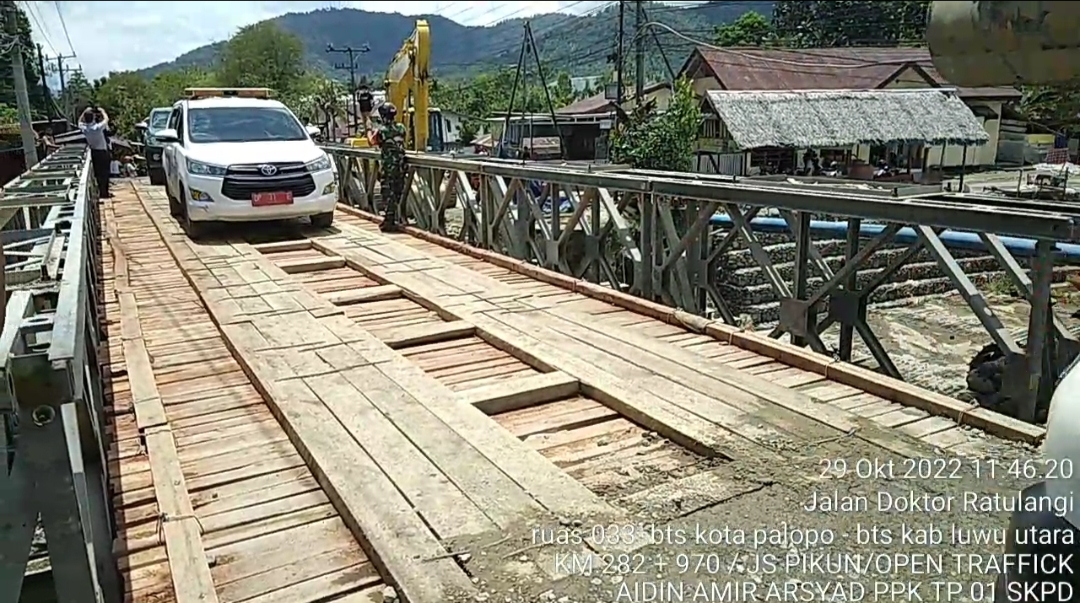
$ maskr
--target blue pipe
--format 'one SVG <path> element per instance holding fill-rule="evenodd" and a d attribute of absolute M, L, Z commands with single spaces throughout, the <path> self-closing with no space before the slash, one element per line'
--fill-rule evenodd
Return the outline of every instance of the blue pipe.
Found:
<path fill-rule="evenodd" d="M 978 251 L 989 251 L 976 233 L 946 230 L 939 236 L 948 248 Z M 1001 236 L 1000 238 L 1005 247 L 1016 256 L 1030 257 L 1035 254 L 1036 240 L 1022 238 Z M 845 238 L 848 230 L 847 222 L 811 220 L 810 229 L 813 233 Z M 781 218 L 759 217 L 751 221 L 751 230 L 774 233 L 791 233 L 785 220 Z M 1056 247 L 1060 257 L 1070 260 L 1080 260 L 1080 244 L 1062 243 L 1058 242 Z M 874 238 L 884 231 L 885 225 L 863 223 L 860 227 L 860 238 Z M 900 230 L 895 238 L 896 243 L 912 244 L 919 238 L 912 228 L 906 227 Z M 731 219 L 725 214 L 715 214 L 711 220 L 713 226 L 731 228 L 733 224 Z"/>

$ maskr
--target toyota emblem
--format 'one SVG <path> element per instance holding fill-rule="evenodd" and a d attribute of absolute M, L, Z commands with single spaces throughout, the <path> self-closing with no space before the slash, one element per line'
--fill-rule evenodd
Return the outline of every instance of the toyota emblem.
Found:
<path fill-rule="evenodd" d="M 263 175 L 268 176 L 273 176 L 278 172 L 278 168 L 276 166 L 268 164 L 264 164 L 259 166 L 259 170 Z"/>

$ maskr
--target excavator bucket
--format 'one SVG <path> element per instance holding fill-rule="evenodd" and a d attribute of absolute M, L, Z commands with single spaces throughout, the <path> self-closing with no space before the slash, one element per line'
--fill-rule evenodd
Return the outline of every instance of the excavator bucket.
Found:
<path fill-rule="evenodd" d="M 950 84 L 965 87 L 1007 86 L 1021 84 L 1047 85 L 1080 82 L 1080 2 L 1066 1 L 939 1 L 932 2 L 927 31 L 927 41 L 935 68 Z"/>

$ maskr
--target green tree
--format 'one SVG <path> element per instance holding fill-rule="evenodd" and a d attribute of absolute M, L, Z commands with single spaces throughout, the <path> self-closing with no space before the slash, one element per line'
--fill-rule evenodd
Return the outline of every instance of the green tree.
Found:
<path fill-rule="evenodd" d="M 269 87 L 285 102 L 292 100 L 293 95 L 298 92 L 304 72 L 303 43 L 296 35 L 286 32 L 273 22 L 266 21 L 241 28 L 236 35 L 227 42 L 222 52 L 217 72 L 219 84 L 230 87 Z"/>
<path fill-rule="evenodd" d="M 575 98 L 570 75 L 564 71 L 558 74 L 556 85 L 550 88 L 552 103 L 556 109 L 567 105 L 573 102 Z"/>
<path fill-rule="evenodd" d="M 60 98 L 60 105 L 68 112 L 70 117 L 75 117 L 77 112 L 80 111 L 93 101 L 94 93 L 94 89 L 91 83 L 87 79 L 81 69 L 77 69 L 68 76 L 65 82 L 63 93 Z"/>
<path fill-rule="evenodd" d="M 13 124 L 18 122 L 18 112 L 16 108 L 12 106 L 0 103 L 0 125 Z"/>
<path fill-rule="evenodd" d="M 195 87 L 212 87 L 216 85 L 216 75 L 208 70 L 196 67 L 189 67 L 178 70 L 157 74 L 150 82 L 152 93 L 152 102 L 155 107 L 170 106 L 183 97 L 185 89 Z"/>
<path fill-rule="evenodd" d="M 1075 127 L 1080 117 L 1080 85 L 1027 86 L 1022 89 L 1023 95 L 1018 108 L 1026 118 L 1053 130 L 1063 130 Z"/>
<path fill-rule="evenodd" d="M 689 79 L 683 78 L 676 82 L 673 94 L 666 111 L 658 112 L 654 103 L 644 103 L 633 110 L 627 123 L 613 133 L 611 145 L 612 158 L 617 163 L 624 163 L 638 169 L 673 171 L 687 171 L 691 169 L 695 146 L 703 118 L 698 100 Z"/>
<path fill-rule="evenodd" d="M 725 47 L 752 46 L 761 46 L 776 36 L 771 21 L 760 13 L 749 11 L 740 16 L 736 21 L 717 27 L 715 39 L 717 45 Z"/>
<path fill-rule="evenodd" d="M 308 74 L 293 92 L 294 99 L 289 106 L 302 121 L 328 128 L 331 122 L 347 116 L 347 87 L 341 83 L 323 76 L 314 74 Z"/>
<path fill-rule="evenodd" d="M 29 19 L 21 7 L 16 6 L 14 14 L 16 20 L 15 27 L 18 41 L 21 47 L 25 77 L 28 87 L 28 95 L 31 107 L 31 111 L 34 117 L 43 117 L 47 114 L 48 110 L 42 88 L 39 84 L 40 78 L 38 71 L 39 60 L 36 46 L 32 37 L 32 29 Z M 0 55 L 0 103 L 10 106 L 16 106 L 16 100 L 12 75 L 13 71 L 10 52 L 5 52 Z M 6 23 L 2 23 L 4 18 L 0 18 L 0 23 L 6 28 Z"/>
<path fill-rule="evenodd" d="M 823 47 L 885 45 L 906 42 L 920 42 L 924 40 L 930 2 L 926 0 L 898 0 L 887 2 L 872 0 L 782 0 L 775 3 L 772 23 L 777 35 L 787 47 Z"/>
<path fill-rule="evenodd" d="M 109 115 L 112 130 L 123 136 L 132 136 L 134 132 L 134 125 L 147 117 L 150 111 L 155 105 L 156 96 L 150 81 L 133 72 L 112 72 L 106 78 L 101 78 L 95 82 L 94 102 L 104 108 Z"/>

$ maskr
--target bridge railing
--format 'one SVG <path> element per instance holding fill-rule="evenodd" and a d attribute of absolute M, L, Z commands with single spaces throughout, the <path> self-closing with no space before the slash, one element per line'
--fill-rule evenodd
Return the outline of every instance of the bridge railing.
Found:
<path fill-rule="evenodd" d="M 5 518 L 0 524 L 0 601 L 18 601 L 25 573 L 51 569 L 59 600 L 85 602 L 109 600 L 118 592 L 111 552 L 113 533 L 108 505 L 103 393 L 99 356 L 103 351 L 104 331 L 100 319 L 102 273 L 97 194 L 85 146 L 63 146 L 2 189 L 0 220 L 6 225 L 2 233 L 6 310 L 0 335 L 0 344 L 7 353 L 0 381 L 0 439 L 6 452 L 0 478 L 0 507 Z M 35 533 L 39 526 L 44 529 L 49 564 L 36 557 L 28 568 L 32 540 L 40 544 Z"/>
<path fill-rule="evenodd" d="M 1052 314 L 1050 294 L 1058 243 L 1080 239 L 1080 207 L 972 195 L 924 194 L 905 197 L 834 187 L 799 187 L 773 182 L 756 182 L 715 175 L 555 167 L 413 153 L 409 160 L 407 196 L 403 211 L 418 228 L 560 272 L 732 324 L 740 323 L 736 310 L 739 287 L 729 285 L 723 258 L 739 245 L 748 254 L 779 302 L 774 338 L 789 334 L 792 342 L 849 362 L 856 332 L 881 373 L 903 380 L 904 376 L 867 320 L 870 296 L 915 257 L 929 257 L 966 302 L 1004 358 L 1000 376 L 1001 387 L 986 404 L 1029 421 L 1046 408 L 1058 372 L 1080 349 L 1075 336 Z M 973 232 L 1009 282 L 1037 311 L 1031 313 L 1026 337 L 1010 333 L 940 235 L 946 230 Z M 341 202 L 372 213 L 379 211 L 378 151 L 330 145 L 323 147 L 336 159 Z M 847 221 L 847 239 L 841 264 L 826 259 L 811 237 L 811 219 L 828 215 Z M 790 270 L 772 258 L 754 220 L 767 214 L 783 220 L 795 243 Z M 1032 238 L 1025 268 L 998 235 Z M 837 344 L 827 345 L 821 335 L 832 325 L 840 325 Z M 872 265 L 876 253 L 888 248 L 895 250 L 886 265 Z M 1052 357 L 1055 370 L 1043 371 L 1044 356 Z M 460 214 L 460 226 L 447 217 Z"/>

